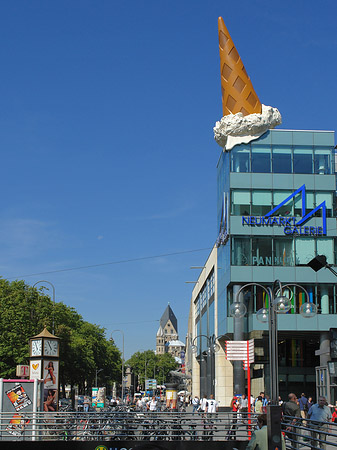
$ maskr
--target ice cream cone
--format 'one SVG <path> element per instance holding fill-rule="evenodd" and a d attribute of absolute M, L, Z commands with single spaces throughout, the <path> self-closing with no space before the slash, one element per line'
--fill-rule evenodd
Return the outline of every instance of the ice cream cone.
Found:
<path fill-rule="evenodd" d="M 222 18 L 220 16 L 218 20 L 219 41 L 220 59 L 221 81 L 222 93 L 223 115 L 234 114 L 241 112 L 245 115 L 256 113 L 261 113 L 262 109 L 261 103 L 255 91 L 237 50 L 236 49 Z"/>

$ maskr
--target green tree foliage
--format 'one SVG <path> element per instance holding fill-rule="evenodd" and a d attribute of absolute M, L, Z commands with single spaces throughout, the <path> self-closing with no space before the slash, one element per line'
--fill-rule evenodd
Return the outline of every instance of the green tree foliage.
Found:
<path fill-rule="evenodd" d="M 22 281 L 8 281 L 0 278 L 0 377 L 7 378 L 15 378 L 16 364 L 28 364 L 29 350 L 29 338 L 39 334 L 45 326 L 51 333 L 54 316 L 55 328 L 55 335 L 60 338 L 60 382 L 63 387 L 67 384 L 80 386 L 80 392 L 84 392 L 84 388 L 93 386 L 97 369 L 102 369 L 98 376 L 100 383 L 108 387 L 115 381 L 121 381 L 121 354 L 113 342 L 105 338 L 105 329 L 85 321 L 73 308 L 58 302 L 54 305 L 50 298 L 42 293 L 43 287 L 38 290 L 27 285 Z"/>
<path fill-rule="evenodd" d="M 168 353 L 157 355 L 151 350 L 146 350 L 148 351 L 134 353 L 131 357 L 126 363 L 126 365 L 130 366 L 134 374 L 138 375 L 140 382 L 144 385 L 145 373 L 146 370 L 146 379 L 153 378 L 157 379 L 158 384 L 164 384 L 169 378 L 169 372 L 172 370 L 177 370 L 178 364 L 172 355 Z"/>

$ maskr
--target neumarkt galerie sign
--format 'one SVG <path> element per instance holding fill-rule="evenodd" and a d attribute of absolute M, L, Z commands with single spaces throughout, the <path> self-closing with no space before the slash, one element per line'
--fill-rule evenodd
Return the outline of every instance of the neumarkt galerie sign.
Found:
<path fill-rule="evenodd" d="M 293 193 L 282 201 L 282 202 L 264 216 L 242 216 L 242 226 L 252 226 L 273 227 L 275 226 L 282 227 L 285 235 L 289 235 L 320 236 L 326 235 L 326 202 L 324 201 L 310 212 L 306 214 L 306 207 L 305 194 L 306 190 L 305 185 L 303 185 Z M 290 200 L 298 194 L 301 194 L 302 205 L 301 210 L 301 218 L 290 216 L 274 216 L 275 213 Z M 303 226 L 307 220 L 313 216 L 319 209 L 322 209 L 322 226 Z"/>

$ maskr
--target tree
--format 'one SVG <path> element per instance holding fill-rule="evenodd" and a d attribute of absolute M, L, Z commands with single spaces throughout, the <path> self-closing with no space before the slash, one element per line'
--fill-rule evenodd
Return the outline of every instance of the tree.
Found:
<path fill-rule="evenodd" d="M 168 377 L 171 370 L 175 370 L 179 365 L 171 354 L 167 353 L 160 355 L 156 355 L 154 351 L 150 350 L 147 350 L 143 352 L 135 352 L 125 364 L 131 367 L 134 374 L 138 376 L 139 381 L 144 385 L 145 375 L 146 372 L 146 378 L 156 378 L 159 384 L 164 384 Z"/>
<path fill-rule="evenodd" d="M 0 278 L 0 378 L 15 378 L 16 364 L 27 364 L 29 355 L 29 338 L 40 333 L 45 326 L 51 330 L 53 315 L 55 322 L 55 333 L 60 339 L 60 383 L 64 393 L 65 384 L 79 385 L 80 392 L 84 392 L 85 386 L 91 387 L 94 383 L 97 368 L 103 369 L 99 375 L 99 381 L 107 386 L 121 378 L 121 354 L 113 342 L 106 339 L 105 329 L 85 321 L 75 309 L 58 302 L 54 305 L 50 298 L 41 293 L 43 287 L 38 290 L 27 285 L 22 281 L 8 281 Z"/>

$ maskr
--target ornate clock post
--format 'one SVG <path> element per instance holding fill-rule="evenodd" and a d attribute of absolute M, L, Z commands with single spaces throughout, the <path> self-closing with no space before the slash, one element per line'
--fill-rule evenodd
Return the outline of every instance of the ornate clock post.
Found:
<path fill-rule="evenodd" d="M 59 377 L 59 338 L 53 335 L 45 328 L 41 333 L 31 338 L 30 339 L 30 379 L 42 379 L 44 384 L 44 399 L 43 410 L 47 412 L 50 411 L 54 411 L 58 409 Z"/>

